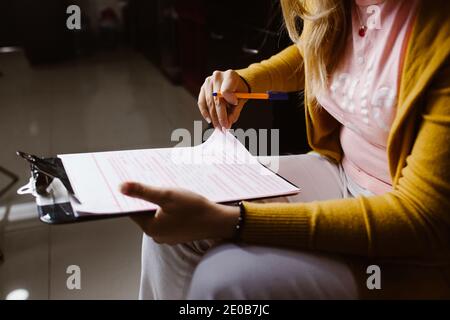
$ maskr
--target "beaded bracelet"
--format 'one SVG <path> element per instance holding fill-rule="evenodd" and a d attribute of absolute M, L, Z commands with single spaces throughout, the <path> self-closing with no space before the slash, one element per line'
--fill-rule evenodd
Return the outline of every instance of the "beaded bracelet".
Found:
<path fill-rule="evenodd" d="M 241 240 L 241 234 L 244 223 L 245 217 L 245 208 L 242 201 L 238 203 L 238 205 L 240 209 L 240 213 L 237 224 L 236 223 L 233 239 L 237 242 Z"/>

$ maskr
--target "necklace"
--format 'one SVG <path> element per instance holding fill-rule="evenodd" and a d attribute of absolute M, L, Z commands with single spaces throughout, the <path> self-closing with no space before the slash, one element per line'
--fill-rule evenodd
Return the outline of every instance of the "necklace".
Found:
<path fill-rule="evenodd" d="M 360 12 L 360 8 L 357 6 L 356 5 L 356 9 L 360 25 L 360 27 L 358 31 L 358 33 L 360 37 L 364 37 L 366 34 L 368 28 L 367 27 L 363 22 L 361 16 Z"/>

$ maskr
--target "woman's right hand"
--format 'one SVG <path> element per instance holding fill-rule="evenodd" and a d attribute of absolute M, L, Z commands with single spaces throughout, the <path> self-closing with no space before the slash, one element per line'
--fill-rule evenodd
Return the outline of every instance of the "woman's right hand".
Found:
<path fill-rule="evenodd" d="M 247 100 L 245 99 L 237 99 L 235 92 L 248 92 L 248 88 L 244 80 L 234 70 L 228 70 L 224 72 L 216 71 L 209 77 L 207 77 L 201 88 L 198 99 L 198 104 L 201 114 L 208 123 L 212 123 L 214 127 L 222 130 L 230 128 L 238 119 L 242 109 Z M 213 97 L 213 92 L 221 92 L 224 98 Z"/>

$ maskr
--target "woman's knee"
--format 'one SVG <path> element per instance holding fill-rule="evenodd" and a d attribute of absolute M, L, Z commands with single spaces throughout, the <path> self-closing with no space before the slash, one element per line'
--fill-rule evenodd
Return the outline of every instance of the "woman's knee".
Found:
<path fill-rule="evenodd" d="M 211 250 L 199 264 L 194 273 L 188 295 L 188 299 L 326 299 L 330 298 L 341 299 L 357 299 L 357 290 L 353 276 L 345 264 L 326 257 L 282 249 L 250 246 L 239 246 L 231 244 L 226 244 Z"/>
<path fill-rule="evenodd" d="M 188 293 L 188 299 L 200 300 L 235 299 L 247 299 L 246 293 L 251 290 L 253 280 L 252 277 L 248 277 L 247 266 L 249 265 L 244 261 L 240 260 L 240 254 L 236 252 L 238 247 L 232 244 L 226 244 L 213 249 L 204 257 L 195 270 Z"/>

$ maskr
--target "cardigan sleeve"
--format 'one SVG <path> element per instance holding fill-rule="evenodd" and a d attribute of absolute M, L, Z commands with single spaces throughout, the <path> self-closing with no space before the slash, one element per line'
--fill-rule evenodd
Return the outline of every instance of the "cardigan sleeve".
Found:
<path fill-rule="evenodd" d="M 279 53 L 266 60 L 252 64 L 247 68 L 235 71 L 246 80 L 249 85 L 252 92 L 281 91 L 288 92 L 301 91 L 304 87 L 304 77 L 303 60 L 296 45 L 291 45 Z"/>
<path fill-rule="evenodd" d="M 400 177 L 391 192 L 379 196 L 363 197 L 306 203 L 288 204 L 262 204 L 245 202 L 246 218 L 242 233 L 243 240 L 250 243 L 289 246 L 335 253 L 352 254 L 374 258 L 427 258 L 438 255 L 448 256 L 450 244 L 450 85 L 450 66 L 448 62 L 437 74 L 424 96 L 425 106 L 420 111 L 416 138 Z"/>

